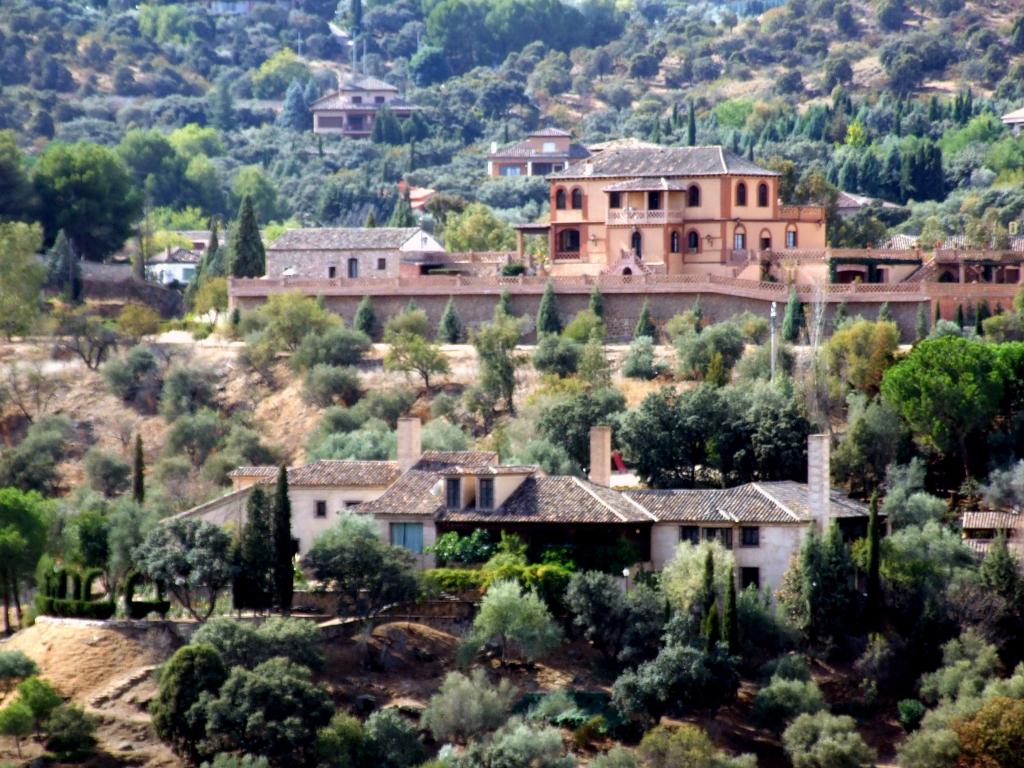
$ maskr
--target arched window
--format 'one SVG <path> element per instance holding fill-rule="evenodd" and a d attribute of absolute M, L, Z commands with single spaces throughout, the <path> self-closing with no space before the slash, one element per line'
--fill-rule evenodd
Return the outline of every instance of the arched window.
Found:
<path fill-rule="evenodd" d="M 633 231 L 631 238 L 631 248 L 636 258 L 638 259 L 642 258 L 642 237 L 640 231 Z"/>
<path fill-rule="evenodd" d="M 560 210 L 564 210 L 566 207 L 566 194 L 564 188 L 557 188 L 555 195 L 555 205 L 556 209 Z"/>
<path fill-rule="evenodd" d="M 687 233 L 687 248 L 692 252 L 698 251 L 700 247 L 700 238 L 697 232 L 692 230 Z"/>
<path fill-rule="evenodd" d="M 354 257 L 348 259 L 347 264 L 347 270 L 348 278 L 353 279 L 358 278 L 358 271 L 359 273 L 358 264 L 358 259 Z"/>
<path fill-rule="evenodd" d="M 745 182 L 739 182 L 736 187 L 735 202 L 736 206 L 747 206 L 747 188 Z"/>
<path fill-rule="evenodd" d="M 747 245 L 745 229 L 741 226 L 734 231 L 734 250 L 746 250 Z"/>
<path fill-rule="evenodd" d="M 571 207 L 575 210 L 581 210 L 583 206 L 583 193 L 581 189 L 577 187 L 572 189 L 571 196 Z"/>
<path fill-rule="evenodd" d="M 762 229 L 759 238 L 759 246 L 761 250 L 771 250 L 772 246 L 772 240 L 770 231 L 766 229 Z"/>
<path fill-rule="evenodd" d="M 796 228 L 790 224 L 785 234 L 785 247 L 789 249 L 793 249 L 798 247 L 798 240 Z"/>
<path fill-rule="evenodd" d="M 670 253 L 680 253 L 680 237 L 678 231 L 672 231 L 670 239 Z"/>
<path fill-rule="evenodd" d="M 689 187 L 687 194 L 687 205 L 691 207 L 697 207 L 701 205 L 701 192 L 699 186 L 694 184 Z"/>
<path fill-rule="evenodd" d="M 757 195 L 759 207 L 769 207 L 769 189 L 767 183 L 761 183 L 758 187 Z"/>
<path fill-rule="evenodd" d="M 562 253 L 579 253 L 580 249 L 580 235 L 578 230 L 574 229 L 566 229 L 559 232 L 558 251 Z"/>

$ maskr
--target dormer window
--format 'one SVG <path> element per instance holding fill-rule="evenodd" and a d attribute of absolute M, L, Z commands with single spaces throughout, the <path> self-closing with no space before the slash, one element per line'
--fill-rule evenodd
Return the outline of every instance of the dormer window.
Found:
<path fill-rule="evenodd" d="M 447 478 L 445 483 L 446 495 L 446 507 L 450 509 L 461 509 L 461 478 Z"/>
<path fill-rule="evenodd" d="M 494 508 L 494 479 L 489 477 L 483 477 L 478 479 L 478 508 L 482 510 L 490 510 Z"/>

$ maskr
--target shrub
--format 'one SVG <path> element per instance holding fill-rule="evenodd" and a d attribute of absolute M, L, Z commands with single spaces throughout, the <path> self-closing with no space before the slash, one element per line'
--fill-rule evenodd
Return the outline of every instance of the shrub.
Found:
<path fill-rule="evenodd" d="M 491 685 L 482 669 L 477 669 L 469 676 L 456 672 L 448 673 L 439 690 L 430 700 L 421 717 L 421 727 L 426 728 L 436 741 L 455 741 L 463 743 L 500 727 L 507 719 L 516 694 L 515 690 L 507 680 L 501 680 L 498 685 Z"/>
<path fill-rule="evenodd" d="M 702 378 L 706 376 L 716 353 L 721 356 L 722 364 L 726 372 L 731 371 L 741 356 L 744 350 L 743 338 L 738 328 L 731 323 L 726 322 L 708 326 L 699 332 L 688 332 L 681 335 L 676 342 L 680 373 L 688 377 Z"/>
<path fill-rule="evenodd" d="M 33 676 L 26 679 L 20 683 L 17 689 L 17 701 L 25 705 L 30 711 L 37 731 L 41 730 L 43 724 L 62 703 L 61 698 L 49 683 L 37 677 Z"/>
<path fill-rule="evenodd" d="M 367 720 L 365 724 L 366 744 L 371 760 L 369 764 L 387 768 L 409 768 L 420 763 L 425 755 L 425 751 L 417 736 L 415 728 L 393 708 L 388 708 L 373 713 Z"/>
<path fill-rule="evenodd" d="M 408 388 L 373 389 L 366 395 L 361 403 L 369 416 L 383 420 L 392 429 L 396 427 L 398 419 L 407 413 L 417 398 L 416 392 Z"/>
<path fill-rule="evenodd" d="M 45 747 L 56 754 L 61 761 L 81 761 L 93 751 L 97 742 L 95 734 L 100 719 L 88 714 L 78 705 L 67 704 L 56 708 L 44 724 L 44 730 L 49 734 L 45 742 Z"/>
<path fill-rule="evenodd" d="M 447 532 L 438 537 L 434 545 L 427 548 L 427 552 L 433 553 L 439 566 L 451 563 L 464 564 L 480 563 L 489 559 L 493 553 L 495 548 L 490 541 L 487 531 L 483 529 L 476 529 L 470 535 L 461 536 L 455 531 Z"/>
<path fill-rule="evenodd" d="M 106 620 L 112 617 L 116 611 L 116 604 L 111 601 L 88 601 L 75 599 L 49 598 L 39 595 L 36 600 L 36 606 L 40 613 L 65 618 L 78 618 L 100 620 Z"/>
<path fill-rule="evenodd" d="M 429 321 L 426 311 L 410 305 L 397 315 L 391 317 L 385 324 L 385 337 L 395 337 L 405 334 L 427 338 L 429 331 Z"/>
<path fill-rule="evenodd" d="M 782 738 L 784 748 L 795 768 L 867 768 L 873 765 L 876 757 L 874 752 L 857 733 L 853 719 L 848 716 L 834 716 L 824 712 L 813 714 L 801 714 L 785 731 Z"/>
<path fill-rule="evenodd" d="M 421 577 L 424 590 L 427 594 L 444 593 L 454 595 L 482 590 L 486 582 L 486 575 L 482 571 L 460 568 L 436 568 L 425 571 Z"/>
<path fill-rule="evenodd" d="M 12 681 L 19 680 L 38 674 L 38 665 L 21 651 L 0 651 L 0 690 L 6 689 Z"/>
<path fill-rule="evenodd" d="M 361 392 L 358 372 L 353 367 L 341 368 L 326 364 L 319 363 L 308 369 L 304 381 L 303 397 L 310 403 L 324 407 L 340 402 L 346 405 L 352 405 L 359 400 Z"/>
<path fill-rule="evenodd" d="M 274 617 L 258 627 L 228 618 L 215 618 L 201 626 L 192 636 L 190 644 L 213 647 L 220 655 L 227 667 L 241 666 L 251 668 L 274 657 L 283 657 L 315 670 L 322 669 L 325 659 L 319 648 L 319 638 L 314 622 L 298 619 Z"/>
<path fill-rule="evenodd" d="M 591 768 L 639 768 L 639 764 L 634 753 L 621 746 L 615 746 L 610 750 L 597 756 L 590 764 Z"/>
<path fill-rule="evenodd" d="M 622 364 L 622 375 L 629 378 L 648 380 L 654 379 L 663 372 L 665 366 L 655 361 L 654 345 L 653 338 L 646 336 L 638 336 L 631 343 Z"/>
<path fill-rule="evenodd" d="M 432 419 L 422 429 L 421 437 L 423 450 L 450 451 L 461 451 L 469 448 L 469 439 L 463 429 L 446 418 L 442 417 Z"/>
<path fill-rule="evenodd" d="M 118 332 L 127 337 L 137 340 L 144 336 L 151 335 L 158 333 L 160 328 L 160 317 L 158 313 L 148 306 L 134 303 L 129 303 L 122 308 L 118 315 L 116 323 Z"/>
<path fill-rule="evenodd" d="M 364 332 L 339 326 L 327 329 L 324 333 L 309 333 L 304 336 L 298 348 L 293 354 L 290 363 L 296 371 L 308 369 L 319 364 L 340 367 L 356 365 L 371 347 L 371 340 Z"/>
<path fill-rule="evenodd" d="M 366 764 L 367 754 L 366 738 L 362 721 L 344 712 L 337 712 L 328 724 L 317 733 L 316 749 L 319 765 L 337 768 L 355 768 Z"/>
<path fill-rule="evenodd" d="M 498 581 L 490 586 L 482 602 L 471 633 L 467 640 L 465 653 L 477 651 L 489 642 L 497 646 L 503 662 L 512 655 L 533 661 L 546 655 L 560 643 L 561 635 L 542 599 L 534 593 L 525 591 L 514 581 Z"/>
<path fill-rule="evenodd" d="M 21 739 L 32 734 L 34 719 L 30 708 L 21 701 L 13 701 L 0 711 L 0 735 L 12 737 L 15 741 L 19 759 L 21 755 L 20 747 Z"/>
<path fill-rule="evenodd" d="M 327 435 L 308 452 L 308 459 L 339 459 L 384 460 L 393 458 L 397 449 L 397 439 L 395 433 L 390 431 L 385 423 L 377 419 L 369 419 L 362 428 L 349 433 L 338 433 Z"/>
<path fill-rule="evenodd" d="M 793 646 L 795 638 L 794 632 L 778 612 L 778 608 L 768 593 L 763 594 L 751 586 L 739 594 L 737 600 L 737 618 L 742 654 L 745 659 L 760 658 L 780 653 Z"/>
<path fill-rule="evenodd" d="M 812 681 L 790 680 L 775 676 L 768 685 L 759 690 L 754 700 L 753 715 L 756 722 L 777 733 L 781 732 L 786 723 L 802 713 L 813 714 L 824 709 L 824 701 L 818 686 Z"/>
<path fill-rule="evenodd" d="M 203 409 L 193 414 L 187 413 L 178 417 L 173 423 L 166 439 L 165 449 L 171 453 L 185 453 L 194 467 L 200 467 L 206 460 L 220 445 L 223 436 L 224 422 L 216 412 L 210 409 Z"/>
<path fill-rule="evenodd" d="M 90 487 L 107 498 L 115 497 L 128 488 L 131 469 L 129 464 L 116 455 L 95 447 L 87 452 L 84 459 L 84 468 L 86 477 Z"/>
<path fill-rule="evenodd" d="M 159 368 L 156 357 L 150 349 L 142 345 L 136 345 L 128 350 L 123 356 L 112 358 L 102 367 L 102 375 L 110 392 L 125 402 L 144 402 L 150 409 L 154 407 L 160 390 Z"/>
<path fill-rule="evenodd" d="M 917 730 L 921 723 L 927 710 L 922 702 L 916 699 L 905 699 L 898 702 L 897 706 L 899 722 L 904 731 L 908 733 Z"/>
<path fill-rule="evenodd" d="M 175 753 L 186 758 L 193 764 L 197 762 L 200 744 L 206 737 L 206 716 L 202 702 L 208 696 L 216 696 L 227 677 L 227 671 L 221 657 L 214 648 L 208 645 L 190 645 L 178 649 L 160 670 L 158 692 L 149 705 L 154 730 L 161 740 L 168 743 Z"/>
<path fill-rule="evenodd" d="M 579 311 L 562 331 L 562 337 L 580 344 L 584 344 L 596 334 L 600 339 L 604 339 L 606 334 L 606 328 L 602 319 L 591 308 Z"/>
<path fill-rule="evenodd" d="M 564 757 L 561 733 L 556 729 L 548 727 L 536 728 L 518 721 L 513 721 L 496 733 L 489 741 L 472 743 L 466 751 L 465 760 L 467 766 L 505 766 L 509 768 L 523 766 L 534 766 L 538 768 L 570 768 L 574 763 L 572 759 Z"/>
<path fill-rule="evenodd" d="M 543 334 L 540 338 L 532 359 L 534 367 L 538 372 L 554 374 L 560 377 L 564 377 L 574 374 L 577 370 L 580 353 L 580 347 L 578 343 L 570 339 L 553 334 Z"/>
<path fill-rule="evenodd" d="M 717 750 L 705 731 L 695 725 L 685 724 L 677 727 L 658 726 L 649 731 L 640 742 L 637 752 L 646 768 L 678 768 L 682 766 L 691 766 L 695 768 L 736 768 L 756 766 L 756 761 L 750 757 L 730 758 Z"/>
<path fill-rule="evenodd" d="M 204 367 L 176 364 L 169 369 L 165 378 L 160 399 L 160 412 L 169 421 L 214 405 L 216 377 L 212 370 Z"/>
<path fill-rule="evenodd" d="M 779 657 L 763 665 L 760 671 L 762 676 L 770 681 L 776 678 L 786 680 L 806 682 L 811 680 L 811 672 L 803 655 L 791 653 Z"/>
<path fill-rule="evenodd" d="M 523 274 L 526 272 L 526 268 L 525 264 L 518 262 L 511 262 L 502 266 L 501 271 L 502 276 L 518 276 Z"/>
<path fill-rule="evenodd" d="M 319 305 L 317 301 L 298 292 L 273 294 L 255 313 L 259 315 L 255 322 L 263 325 L 263 339 L 275 351 L 287 350 L 293 352 L 299 348 L 303 340 L 310 334 L 323 334 L 340 325 L 340 319 Z"/>
<path fill-rule="evenodd" d="M 731 322 L 736 325 L 739 329 L 745 342 L 750 344 L 759 345 L 763 344 L 768 340 L 770 328 L 768 318 L 746 311 L 731 318 Z"/>

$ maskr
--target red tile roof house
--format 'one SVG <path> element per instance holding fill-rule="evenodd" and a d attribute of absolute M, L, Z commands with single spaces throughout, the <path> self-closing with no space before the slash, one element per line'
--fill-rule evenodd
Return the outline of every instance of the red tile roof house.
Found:
<path fill-rule="evenodd" d="M 493 177 L 504 176 L 545 176 L 550 173 L 563 170 L 573 162 L 590 157 L 590 152 L 583 145 L 572 141 L 572 136 L 569 132 L 554 128 L 546 128 L 529 134 L 525 140 L 499 147 L 496 142 L 492 144 L 487 160 L 488 175 Z"/>
<path fill-rule="evenodd" d="M 534 465 L 500 465 L 497 454 L 485 451 L 420 451 L 420 420 L 407 417 L 398 423 L 398 461 L 320 461 L 288 469 L 294 532 L 300 554 L 345 511 L 372 516 L 384 538 L 415 553 L 422 568 L 433 567 L 433 556 L 425 551 L 446 531 L 466 533 L 478 528 L 516 533 L 534 548 L 557 544 L 581 548 L 613 546 L 625 538 L 641 555 L 637 567 L 661 569 L 672 559 L 680 543 L 716 539 L 735 553 L 739 586 L 755 585 L 774 592 L 812 525 L 823 531 L 831 520 L 837 520 L 848 538 L 865 535 L 868 508 L 830 489 L 828 436 L 816 435 L 809 439 L 809 482 L 758 482 L 727 489 L 657 490 L 616 490 L 611 487 L 611 431 L 598 426 L 591 434 L 591 477 L 549 476 Z M 235 488 L 230 494 L 175 516 L 205 519 L 237 530 L 244 522 L 245 502 L 254 483 L 272 485 L 277 471 L 274 467 L 244 467 L 231 473 Z"/>
<path fill-rule="evenodd" d="M 420 108 L 403 100 L 395 86 L 372 76 L 362 76 L 351 80 L 341 86 L 338 91 L 319 98 L 310 105 L 314 120 L 314 134 L 338 134 L 351 138 L 366 138 L 371 135 L 376 115 L 382 107 L 387 106 L 399 120 L 405 119 Z"/>

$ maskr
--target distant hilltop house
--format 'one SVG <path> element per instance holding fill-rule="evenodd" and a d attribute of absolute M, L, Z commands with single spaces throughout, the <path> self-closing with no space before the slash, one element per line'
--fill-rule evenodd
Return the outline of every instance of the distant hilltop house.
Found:
<path fill-rule="evenodd" d="M 866 209 L 877 206 L 883 208 L 897 210 L 903 207 L 887 201 L 840 190 L 836 200 L 837 214 L 844 219 L 849 218 Z"/>
<path fill-rule="evenodd" d="M 433 236 L 419 228 L 317 228 L 288 230 L 266 249 L 266 275 L 270 278 L 338 279 L 343 278 L 386 278 L 421 274 L 430 268 L 444 264 L 445 249 Z"/>
<path fill-rule="evenodd" d="M 365 138 L 370 137 L 377 112 L 386 105 L 400 120 L 408 117 L 419 108 L 406 102 L 400 97 L 398 88 L 380 79 L 370 76 L 361 76 L 348 81 L 335 92 L 315 100 L 310 107 L 314 120 L 313 131 L 318 134 L 338 134 L 352 138 Z"/>
<path fill-rule="evenodd" d="M 202 258 L 202 252 L 178 246 L 170 246 L 164 250 L 150 257 L 146 265 L 146 272 L 149 279 L 163 285 L 188 285 L 195 277 L 199 263 Z"/>
<path fill-rule="evenodd" d="M 545 225 L 531 225 L 530 233 L 546 230 L 555 273 L 565 274 L 633 273 L 638 271 L 668 274 L 713 273 L 732 276 L 732 259 L 746 259 L 751 250 L 824 249 L 826 240 L 825 211 L 821 206 L 783 205 L 779 199 L 779 175 L 718 146 L 694 147 L 652 147 L 605 150 L 550 175 L 551 221 Z"/>
<path fill-rule="evenodd" d="M 829 475 L 829 437 L 815 434 L 808 441 L 808 482 L 780 481 L 751 483 L 727 489 L 646 490 L 613 490 L 611 429 L 597 426 L 591 432 L 591 477 L 549 476 L 535 465 L 502 465 L 496 453 L 485 451 L 422 451 L 420 419 L 404 418 L 398 422 L 397 461 L 321 460 L 288 470 L 293 535 L 301 554 L 347 510 L 374 520 L 381 537 L 414 553 L 421 568 L 433 567 L 434 559 L 428 550 L 444 532 L 466 534 L 481 528 L 496 539 L 502 531 L 518 534 L 531 547 L 566 546 L 592 550 L 627 541 L 636 552 L 642 569 L 661 569 L 674 558 L 679 544 L 717 541 L 735 554 L 738 587 L 754 586 L 773 592 L 781 586 L 784 574 L 811 528 L 823 531 L 835 520 L 848 540 L 866 535 L 868 507 L 831 489 Z M 235 488 L 224 496 L 179 514 L 177 518 L 196 518 L 238 529 L 245 523 L 246 498 L 254 485 L 270 486 L 277 476 L 277 467 L 242 467 L 230 473 Z"/>
<path fill-rule="evenodd" d="M 1024 127 L 1024 107 L 1010 112 L 1002 116 L 1001 120 L 1003 124 L 1010 128 L 1015 136 L 1020 135 L 1022 127 Z"/>
<path fill-rule="evenodd" d="M 487 160 L 489 176 L 545 176 L 551 173 L 565 169 L 573 162 L 590 156 L 590 152 L 581 144 L 573 142 L 571 133 L 555 128 L 547 128 L 530 133 L 525 140 L 503 146 L 493 142 Z"/>

